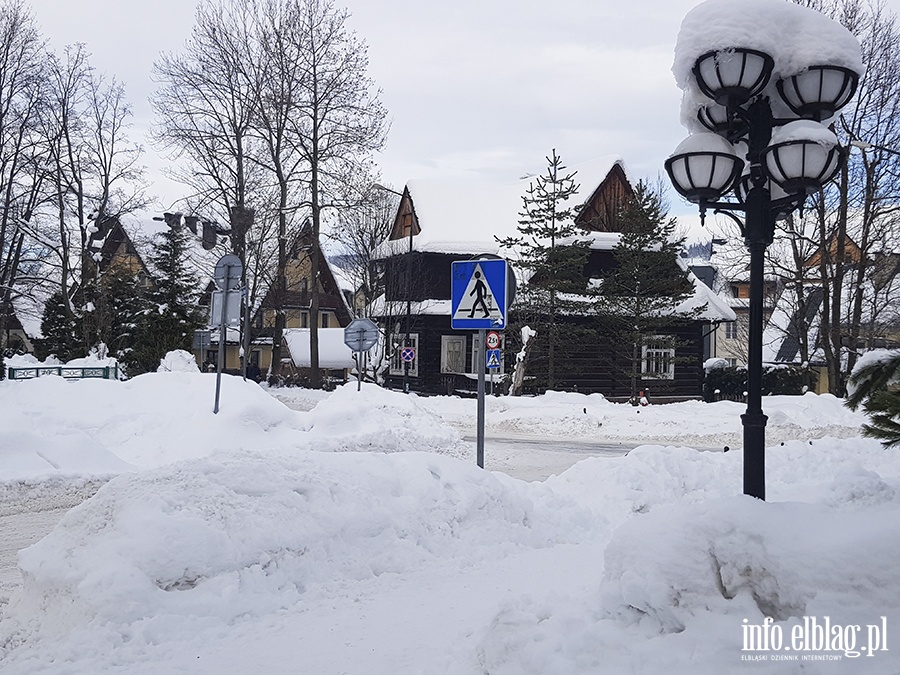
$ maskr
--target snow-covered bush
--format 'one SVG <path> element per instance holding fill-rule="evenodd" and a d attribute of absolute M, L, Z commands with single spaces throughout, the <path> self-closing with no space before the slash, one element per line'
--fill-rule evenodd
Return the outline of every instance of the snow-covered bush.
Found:
<path fill-rule="evenodd" d="M 167 353 L 161 360 L 156 372 L 200 372 L 195 358 L 188 352 L 184 350 L 174 350 Z"/>

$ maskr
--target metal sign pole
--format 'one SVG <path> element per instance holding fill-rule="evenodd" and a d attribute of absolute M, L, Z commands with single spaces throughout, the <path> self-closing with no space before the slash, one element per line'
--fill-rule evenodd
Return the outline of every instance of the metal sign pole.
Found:
<path fill-rule="evenodd" d="M 222 291 L 221 313 L 219 319 L 219 328 L 220 326 L 217 360 L 216 389 L 213 414 L 217 414 L 219 410 L 219 406 L 221 383 L 221 377 L 225 361 L 226 333 L 226 317 L 227 291 Z"/>
<path fill-rule="evenodd" d="M 477 462 L 478 467 L 484 468 L 484 436 L 485 414 L 485 373 L 486 357 L 485 353 L 486 329 L 479 329 L 477 338 L 478 342 L 478 354 L 476 361 L 478 368 L 477 409 L 477 438 L 476 442 Z"/>
<path fill-rule="evenodd" d="M 221 385 L 221 375 L 225 366 L 225 354 L 227 346 L 227 326 L 230 318 L 234 317 L 233 321 L 239 326 L 241 313 L 239 304 L 235 313 L 229 313 L 229 299 L 238 298 L 235 294 L 243 292 L 240 286 L 240 278 L 243 273 L 243 265 L 238 257 L 232 254 L 226 254 L 217 261 L 214 276 L 214 282 L 219 290 L 221 311 L 219 313 L 219 336 L 215 400 L 213 413 L 218 414 Z"/>
<path fill-rule="evenodd" d="M 242 377 L 245 382 L 247 378 L 247 369 L 249 357 L 249 324 L 250 318 L 249 295 L 246 284 L 242 292 L 242 297 L 244 301 L 244 311 L 243 330 L 241 336 L 241 349 L 243 353 L 242 366 Z"/>
<path fill-rule="evenodd" d="M 476 361 L 478 365 L 477 437 L 476 441 L 477 463 L 480 468 L 484 468 L 484 439 L 486 347 L 487 329 L 492 331 L 491 346 L 494 350 L 493 342 L 500 343 L 498 331 L 505 329 L 508 310 L 513 298 L 515 287 L 514 277 L 506 260 L 486 254 L 466 261 L 453 261 L 451 265 L 451 328 L 455 330 L 477 330 L 478 343 Z"/>

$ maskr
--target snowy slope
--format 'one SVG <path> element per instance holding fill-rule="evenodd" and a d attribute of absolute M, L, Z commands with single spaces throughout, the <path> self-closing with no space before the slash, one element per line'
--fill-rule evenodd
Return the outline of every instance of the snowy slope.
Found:
<path fill-rule="evenodd" d="M 900 621 L 900 586 L 894 570 L 900 551 L 900 458 L 857 434 L 862 419 L 831 396 L 773 397 L 764 401 L 771 418 L 767 504 L 741 496 L 741 452 L 700 452 L 683 443 L 644 445 L 625 456 L 588 458 L 547 481 L 529 483 L 475 467 L 473 445 L 459 440 L 474 414 L 474 401 L 444 397 L 422 398 L 351 384 L 329 395 L 301 390 L 272 391 L 307 412 L 292 411 L 256 384 L 224 377 L 221 412 L 212 415 L 212 375 L 174 372 L 144 375 L 128 382 L 65 382 L 58 378 L 0 383 L 0 411 L 21 430 L 0 444 L 0 503 L 10 508 L 25 486 L 71 484 L 112 477 L 93 497 L 66 513 L 51 533 L 18 556 L 24 584 L 0 605 L 0 673 L 65 673 L 620 673 L 681 673 L 896 673 L 893 653 L 879 649 L 852 655 L 871 643 L 868 626 L 885 627 L 890 642 Z M 489 398 L 487 432 L 583 439 L 685 437 L 713 448 L 737 434 L 742 406 L 731 403 L 658 405 L 637 409 L 592 396 L 554 393 L 531 399 Z M 796 652 L 742 649 L 746 626 L 762 626 L 767 615 L 786 636 L 811 620 L 861 628 L 855 642 Z M 833 662 L 777 660 L 795 655 L 836 658 Z"/>

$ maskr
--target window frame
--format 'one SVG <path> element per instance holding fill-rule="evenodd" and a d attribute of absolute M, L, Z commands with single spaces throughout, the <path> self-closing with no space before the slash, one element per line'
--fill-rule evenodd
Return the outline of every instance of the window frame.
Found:
<path fill-rule="evenodd" d="M 467 374 L 466 365 L 466 352 L 468 339 L 466 335 L 441 335 L 441 355 L 440 370 L 441 374 L 458 374 L 463 375 Z M 461 344 L 459 370 L 451 370 L 449 364 L 449 347 L 450 343 Z"/>
<path fill-rule="evenodd" d="M 389 366 L 389 374 L 393 376 L 403 376 L 405 371 L 404 368 L 404 363 L 401 359 L 400 354 L 406 339 L 406 333 L 395 333 L 392 337 L 391 344 L 396 346 L 391 356 Z M 418 377 L 418 365 L 420 357 L 419 342 L 419 333 L 409 333 L 409 339 L 410 345 L 415 351 L 415 357 L 413 361 L 409 363 L 408 373 L 410 377 Z"/>
<path fill-rule="evenodd" d="M 641 371 L 642 379 L 649 380 L 675 380 L 675 361 L 676 351 L 674 346 L 663 346 L 671 339 L 664 336 L 655 336 L 642 345 L 641 362 Z M 664 369 L 658 368 L 661 361 Z"/>

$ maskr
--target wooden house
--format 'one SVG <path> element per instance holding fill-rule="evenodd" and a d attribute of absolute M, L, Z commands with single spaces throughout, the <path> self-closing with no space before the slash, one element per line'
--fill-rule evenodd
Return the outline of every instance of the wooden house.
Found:
<path fill-rule="evenodd" d="M 24 327 L 16 311 L 15 307 L 11 307 L 4 316 L 0 316 L 0 349 L 7 355 L 27 353 L 33 352 L 33 337 Z"/>
<path fill-rule="evenodd" d="M 301 230 L 290 246 L 286 274 L 286 295 L 284 305 L 286 316 L 285 329 L 308 329 L 314 320 L 320 329 L 344 328 L 352 318 L 349 299 L 321 248 L 317 246 L 319 275 L 317 282 L 319 294 L 319 309 L 317 318 L 310 315 L 312 279 L 311 239 L 312 235 L 311 227 L 307 224 Z M 257 363 L 264 373 L 271 365 L 272 340 L 275 324 L 275 289 L 270 285 L 254 315 L 251 361 Z M 289 350 L 284 350 L 284 357 L 289 359 Z"/>
<path fill-rule="evenodd" d="M 148 287 L 151 281 L 148 269 L 133 241 L 117 217 L 109 217 L 95 222 L 90 235 L 88 246 L 101 274 L 111 271 L 122 271 L 136 278 L 141 286 Z"/>
<path fill-rule="evenodd" d="M 477 332 L 451 329 L 451 263 L 486 255 L 510 255 L 501 249 L 498 240 L 516 234 L 528 181 L 499 185 L 410 181 L 405 187 L 389 238 L 376 253 L 386 292 L 370 307 L 370 315 L 382 323 L 387 339 L 388 366 L 383 375 L 388 387 L 427 392 L 446 393 L 473 391 L 482 364 L 477 362 Z M 615 216 L 633 193 L 619 157 L 606 157 L 596 161 L 570 167 L 581 187 L 576 206 L 576 222 L 592 239 L 590 256 L 584 274 L 585 281 L 613 265 L 612 249 L 617 240 Z M 704 331 L 710 322 L 735 317 L 706 287 L 691 276 L 697 290 L 692 302 L 709 306 L 699 318 L 678 329 L 681 347 L 676 359 L 666 350 L 646 349 L 645 362 L 658 376 L 644 386 L 671 398 L 698 397 L 701 392 Z M 601 393 L 614 398 L 627 397 L 630 384 L 615 374 L 617 367 L 607 357 L 615 351 L 610 344 L 597 344 L 595 349 L 572 354 L 567 376 L 557 383 L 557 388 Z M 509 370 L 510 355 L 505 348 L 500 373 Z M 576 325 L 587 317 L 567 317 L 563 322 Z"/>

